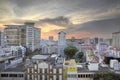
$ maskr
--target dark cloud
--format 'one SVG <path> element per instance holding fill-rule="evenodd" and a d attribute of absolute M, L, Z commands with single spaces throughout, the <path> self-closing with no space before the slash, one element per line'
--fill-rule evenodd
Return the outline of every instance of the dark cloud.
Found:
<path fill-rule="evenodd" d="M 112 33 L 115 32 L 120 31 L 120 17 L 118 18 L 109 19 L 101 20 L 96 20 L 87 22 L 82 24 L 72 25 L 72 28 L 67 28 L 66 31 L 67 32 L 70 34 L 77 32 L 88 32 L 92 33 L 93 36 L 97 35 L 95 36 L 102 35 L 104 37 L 111 37 Z M 89 34 L 88 37 L 90 37 Z"/>
<path fill-rule="evenodd" d="M 38 24 L 48 23 L 60 26 L 65 27 L 66 27 L 72 24 L 69 19 L 69 18 L 62 16 L 54 18 L 47 18 L 37 21 L 36 24 L 37 24 L 40 25 Z"/>
<path fill-rule="evenodd" d="M 119 31 L 120 29 L 120 17 L 118 18 L 108 19 L 102 20 L 92 21 L 79 25 L 76 26 L 80 26 L 79 29 L 79 31 L 89 31 L 93 33 L 107 34 L 111 34 L 113 32 Z"/>
<path fill-rule="evenodd" d="M 94 34 L 92 35 L 98 34 L 102 34 L 104 37 L 104 34 L 109 35 L 113 32 L 119 31 L 120 29 L 120 0 L 0 0 L 0 21 L 1 25 L 3 21 L 5 23 L 9 20 L 9 22 L 11 22 L 21 24 L 28 20 L 28 19 L 37 21 L 33 21 L 38 25 L 45 23 L 48 23 L 60 26 L 66 27 L 67 28 L 63 30 L 65 31 L 69 34 L 71 34 L 77 32 L 89 32 Z M 81 22 L 81 23 L 74 24 L 72 23 L 76 20 L 82 21 Z M 56 32 L 61 31 L 59 30 L 53 30 Z M 39 21 L 37 20 L 40 19 Z M 62 17 L 59 17 L 60 16 Z M 6 22 L 5 21 L 6 19 Z"/>
<path fill-rule="evenodd" d="M 54 30 L 54 32 L 58 32 L 62 30 L 66 32 L 68 34 L 72 34 L 76 32 L 76 33 L 83 32 L 88 32 L 93 34 L 94 35 L 92 36 L 97 35 L 95 36 L 102 35 L 106 37 L 110 37 L 113 32 L 120 31 L 120 17 L 116 18 L 109 19 L 99 20 L 90 21 L 82 24 L 72 24 L 69 20 L 69 18 L 59 17 L 52 19 L 48 19 L 40 20 L 40 24 L 45 23 L 50 23 L 56 25 L 63 25 L 64 22 L 66 26 L 65 25 L 66 29 Z M 68 24 L 71 23 L 70 25 Z M 89 35 L 88 36 L 89 38 Z"/>
<path fill-rule="evenodd" d="M 120 3 L 120 0 L 5 0 L 3 1 L 4 0 L 0 1 L 0 3 L 10 7 L 13 5 L 15 5 L 13 9 L 14 13 L 18 16 L 22 16 L 26 14 L 27 16 L 27 14 L 32 12 L 41 13 L 47 10 L 48 11 L 53 11 L 52 14 L 60 16 L 66 16 L 72 14 L 77 13 L 77 15 L 81 14 L 92 15 L 99 15 L 100 13 L 104 13 L 110 11 L 112 10 L 110 9 L 116 9 L 116 7 L 119 11 L 120 5 L 119 7 Z M 8 3 L 9 1 L 9 4 L 6 5 L 6 3 Z"/>

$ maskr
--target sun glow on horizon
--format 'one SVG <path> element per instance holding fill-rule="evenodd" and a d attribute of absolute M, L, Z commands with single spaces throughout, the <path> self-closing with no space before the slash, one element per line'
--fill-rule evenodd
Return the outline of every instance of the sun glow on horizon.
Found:
<path fill-rule="evenodd" d="M 49 32 L 54 30 L 67 29 L 64 27 L 60 26 L 48 23 L 45 23 L 40 25 L 42 32 Z"/>

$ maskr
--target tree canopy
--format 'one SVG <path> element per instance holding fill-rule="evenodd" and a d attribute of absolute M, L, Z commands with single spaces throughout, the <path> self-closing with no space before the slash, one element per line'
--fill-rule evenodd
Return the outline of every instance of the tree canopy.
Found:
<path fill-rule="evenodd" d="M 96 73 L 94 77 L 94 80 L 120 80 L 120 74 L 116 74 L 112 72 L 109 72 L 105 73 Z"/>
<path fill-rule="evenodd" d="M 69 46 L 65 48 L 64 51 L 64 52 L 68 59 L 69 57 L 69 59 L 73 58 L 73 57 L 78 50 L 75 46 Z"/>
<path fill-rule="evenodd" d="M 84 55 L 84 53 L 83 52 L 79 52 L 77 55 L 77 58 L 81 59 Z"/>

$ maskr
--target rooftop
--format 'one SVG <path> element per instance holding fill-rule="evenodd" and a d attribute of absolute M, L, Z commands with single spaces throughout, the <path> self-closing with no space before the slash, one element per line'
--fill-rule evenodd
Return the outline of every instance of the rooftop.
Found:
<path fill-rule="evenodd" d="M 0 57 L 0 62 L 10 59 L 12 59 L 16 57 L 14 56 L 3 56 L 5 57 Z"/>
<path fill-rule="evenodd" d="M 97 70 L 90 71 L 87 66 L 88 65 L 90 64 L 80 63 L 78 63 L 77 65 L 78 69 L 78 73 L 83 73 L 87 72 L 88 74 L 88 72 L 92 73 L 97 72 L 105 72 L 103 73 L 110 71 L 109 67 L 105 66 L 98 65 L 99 67 L 99 69 Z"/>
<path fill-rule="evenodd" d="M 3 72 L 24 72 L 25 71 L 25 67 L 23 62 L 20 63 L 15 66 L 5 69 L 2 68 L 5 67 L 5 64 L 0 65 L 0 71 Z"/>
<path fill-rule="evenodd" d="M 31 58 L 33 59 L 40 60 L 45 60 L 50 56 L 48 55 L 35 55 Z"/>

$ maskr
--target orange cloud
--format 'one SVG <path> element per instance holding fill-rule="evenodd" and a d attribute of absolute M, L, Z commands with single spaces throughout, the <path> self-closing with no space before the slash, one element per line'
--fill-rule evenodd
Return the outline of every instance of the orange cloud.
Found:
<path fill-rule="evenodd" d="M 55 30 L 65 29 L 65 27 L 60 26 L 48 23 L 43 23 L 45 24 L 41 24 L 40 26 L 42 30 L 42 32 L 49 32 Z"/>
<path fill-rule="evenodd" d="M 68 39 L 72 37 L 75 37 L 76 39 L 88 37 L 94 35 L 92 33 L 88 32 L 73 32 L 75 33 L 70 34 L 72 33 L 68 34 L 67 33 L 67 37 Z"/>

